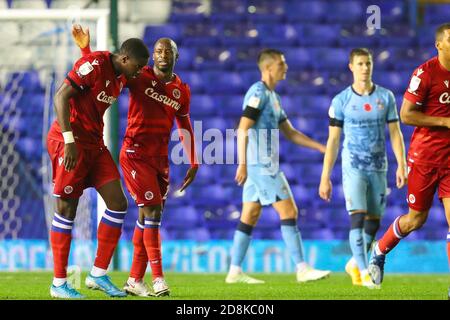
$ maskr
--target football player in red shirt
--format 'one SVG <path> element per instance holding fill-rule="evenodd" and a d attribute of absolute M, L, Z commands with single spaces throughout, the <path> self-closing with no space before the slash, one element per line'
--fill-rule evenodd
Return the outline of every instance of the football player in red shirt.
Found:
<path fill-rule="evenodd" d="M 88 288 L 104 290 L 109 296 L 122 297 L 127 294 L 115 287 L 106 274 L 107 269 L 121 233 L 121 229 L 127 208 L 127 201 L 121 185 L 119 172 L 103 140 L 103 116 L 105 111 L 118 97 L 126 79 L 131 79 L 139 74 L 144 66 L 148 63 L 149 51 L 140 39 L 132 38 L 125 41 L 116 55 L 107 51 L 94 52 L 78 60 L 57 92 L 54 99 L 57 118 L 50 128 L 47 139 L 48 152 L 52 162 L 54 189 L 53 193 L 56 198 L 56 209 L 50 233 L 50 239 L 54 260 L 54 279 L 50 291 L 51 297 L 64 298 L 84 298 L 81 294 L 67 284 L 66 271 L 71 241 L 71 233 L 79 199 L 85 188 L 95 187 L 104 200 L 107 208 L 98 227 L 98 247 L 94 265 L 86 281 Z"/>
<path fill-rule="evenodd" d="M 444 206 L 447 220 L 450 226 L 450 85 L 450 22 L 438 27 L 435 34 L 436 40 L 435 45 L 438 52 L 437 56 L 427 61 L 415 70 L 410 81 L 409 87 L 405 92 L 400 114 L 403 123 L 416 126 L 412 136 L 408 156 L 408 193 L 407 200 L 410 212 L 395 219 L 387 231 L 374 247 L 369 267 L 369 271 L 374 282 L 379 285 L 383 279 L 385 255 L 397 245 L 399 241 L 413 231 L 419 229 L 426 221 L 436 189 L 438 190 L 438 195 Z M 450 260 L 450 231 L 447 235 L 447 253 Z"/>
<path fill-rule="evenodd" d="M 173 124 L 176 120 L 185 149 L 189 155 L 191 166 L 187 173 L 180 191 L 184 190 L 194 179 L 198 168 L 193 132 L 189 116 L 190 100 L 190 89 L 173 71 L 175 63 L 178 58 L 178 50 L 174 41 L 168 38 L 160 38 L 154 45 L 153 57 L 154 63 L 153 67 L 146 66 L 138 77 L 127 82 L 127 86 L 130 91 L 130 100 L 127 127 L 120 155 L 120 163 L 127 188 L 139 208 L 139 216 L 133 237 L 134 253 L 130 276 L 125 285 L 124 290 L 132 294 L 143 296 L 154 295 L 158 296 L 169 295 L 169 288 L 164 279 L 161 260 L 161 244 L 159 228 L 161 221 L 161 215 L 168 192 L 169 176 L 168 145 Z M 74 26 L 73 31 L 74 40 L 82 50 L 83 55 L 90 53 L 89 42 L 89 33 L 78 26 Z M 148 261 L 150 263 L 153 279 L 153 293 L 147 286 L 143 280 Z"/>

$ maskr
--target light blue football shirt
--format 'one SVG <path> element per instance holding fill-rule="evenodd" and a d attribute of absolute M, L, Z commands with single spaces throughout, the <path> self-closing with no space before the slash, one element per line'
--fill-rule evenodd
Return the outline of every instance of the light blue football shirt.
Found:
<path fill-rule="evenodd" d="M 344 141 L 342 155 L 342 167 L 370 171 L 387 171 L 387 163 L 385 133 L 385 129 L 386 123 L 397 121 L 399 120 L 395 98 L 391 91 L 375 84 L 374 88 L 369 95 L 362 96 L 355 92 L 351 86 L 340 92 L 332 101 L 329 111 L 329 117 L 343 123 Z"/>
<path fill-rule="evenodd" d="M 247 164 L 251 166 L 254 165 L 267 167 L 270 166 L 278 169 L 279 159 L 279 124 L 287 119 L 287 117 L 281 105 L 281 100 L 279 95 L 275 91 L 271 91 L 262 81 L 258 81 L 251 86 L 245 95 L 242 108 L 245 110 L 247 106 L 259 110 L 260 114 L 254 125 L 249 131 L 249 136 L 247 150 Z"/>

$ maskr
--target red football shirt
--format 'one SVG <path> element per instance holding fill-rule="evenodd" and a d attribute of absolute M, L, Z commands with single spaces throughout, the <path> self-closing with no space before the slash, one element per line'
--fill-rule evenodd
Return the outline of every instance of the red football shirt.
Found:
<path fill-rule="evenodd" d="M 129 81 L 126 86 L 130 89 L 130 101 L 128 115 L 128 123 L 124 138 L 124 145 L 129 146 L 134 148 L 138 147 L 146 154 L 150 156 L 164 156 L 168 155 L 168 149 L 169 141 L 175 117 L 185 117 L 189 116 L 190 101 L 190 90 L 188 85 L 182 82 L 180 78 L 174 74 L 173 80 L 167 83 L 161 82 L 156 76 L 152 68 L 146 65 L 138 77 Z"/>
<path fill-rule="evenodd" d="M 107 51 L 97 51 L 82 57 L 75 64 L 73 68 L 66 77 L 65 82 L 74 88 L 79 91 L 75 96 L 70 99 L 70 123 L 75 137 L 75 141 L 82 144 L 86 147 L 93 147 L 104 146 L 103 135 L 103 116 L 107 108 L 116 100 L 125 84 L 125 77 L 115 75 L 112 60 L 112 54 Z M 59 124 L 56 119 L 50 129 L 48 134 L 50 139 L 60 141 L 64 141 Z"/>
<path fill-rule="evenodd" d="M 417 68 L 414 72 L 410 82 L 409 87 L 405 93 L 404 98 L 420 107 L 423 113 L 430 116 L 443 117 L 450 117 L 450 71 L 446 70 L 440 63 L 437 57 L 434 57 Z M 408 156 L 408 160 L 415 163 L 429 165 L 435 167 L 450 167 L 450 130 L 444 127 L 416 127 L 412 136 Z"/>

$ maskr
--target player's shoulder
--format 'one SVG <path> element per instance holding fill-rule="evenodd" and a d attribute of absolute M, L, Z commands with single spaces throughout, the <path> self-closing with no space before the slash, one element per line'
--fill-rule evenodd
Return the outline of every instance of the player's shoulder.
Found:
<path fill-rule="evenodd" d="M 377 84 L 374 84 L 375 88 L 375 93 L 379 95 L 386 95 L 386 96 L 390 95 L 394 95 L 392 91 L 389 89 Z"/>
<path fill-rule="evenodd" d="M 419 77 L 423 75 L 428 76 L 432 74 L 437 71 L 441 70 L 441 69 L 439 65 L 439 61 L 437 56 L 434 56 L 434 57 L 426 61 L 417 67 L 414 71 L 414 75 L 418 76 Z"/>
<path fill-rule="evenodd" d="M 262 96 L 267 90 L 267 88 L 263 82 L 261 81 L 257 81 L 251 85 L 247 91 L 247 94 Z"/>
<path fill-rule="evenodd" d="M 109 62 L 111 58 L 110 55 L 112 54 L 108 51 L 95 51 L 83 56 L 78 60 L 77 64 L 79 65 L 83 65 L 87 68 L 92 69 L 101 68 L 105 63 L 109 63 Z"/>
<path fill-rule="evenodd" d="M 334 104 L 335 103 L 338 102 L 342 102 L 346 101 L 353 96 L 354 92 L 351 86 L 349 86 L 347 87 L 335 95 L 332 100 Z"/>

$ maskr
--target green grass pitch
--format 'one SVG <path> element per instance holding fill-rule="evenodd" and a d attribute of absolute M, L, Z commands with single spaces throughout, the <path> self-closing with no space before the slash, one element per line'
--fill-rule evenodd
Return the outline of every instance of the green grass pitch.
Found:
<path fill-rule="evenodd" d="M 252 274 L 267 282 L 261 285 L 231 284 L 224 284 L 225 274 L 198 274 L 166 273 L 166 279 L 170 286 L 172 293 L 170 297 L 158 298 L 141 298 L 129 296 L 125 299 L 211 300 L 230 300 L 234 299 L 247 300 L 384 300 L 396 300 L 400 299 L 413 300 L 447 300 L 447 293 L 449 285 L 449 279 L 448 274 L 387 274 L 381 290 L 370 290 L 366 288 L 352 286 L 349 277 L 343 273 L 332 273 L 330 277 L 319 281 L 302 284 L 296 283 L 294 274 Z M 52 278 L 52 272 L 0 272 L 0 300 L 11 299 L 51 299 L 49 295 L 49 288 Z M 84 285 L 85 273 L 81 277 L 81 293 L 87 296 L 87 299 L 111 299 L 101 292 L 87 289 Z M 114 283 L 121 287 L 129 275 L 125 272 L 110 272 L 111 277 Z"/>

